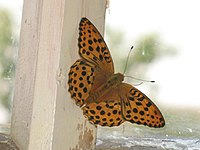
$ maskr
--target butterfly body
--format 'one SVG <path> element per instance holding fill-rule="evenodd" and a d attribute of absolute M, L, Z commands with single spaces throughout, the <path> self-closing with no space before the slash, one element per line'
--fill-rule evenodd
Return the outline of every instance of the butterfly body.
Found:
<path fill-rule="evenodd" d="M 110 92 L 110 89 L 116 88 L 119 84 L 121 84 L 124 79 L 124 77 L 121 73 L 117 73 L 115 74 L 114 74 L 103 84 L 97 88 L 95 92 L 91 93 L 89 97 L 86 99 L 86 103 L 89 102 L 89 103 L 93 102 L 100 103 L 97 101 L 96 100 L 100 98 L 104 95 Z"/>
<path fill-rule="evenodd" d="M 79 52 L 81 59 L 77 60 L 71 67 L 69 73 L 69 78 L 68 82 L 69 86 L 69 90 L 71 97 L 75 100 L 76 104 L 82 108 L 84 114 L 92 124 L 111 127 L 114 126 L 118 126 L 126 121 L 133 123 L 145 125 L 151 127 L 159 128 L 164 126 L 165 122 L 163 117 L 161 113 L 155 104 L 143 93 L 131 85 L 127 83 L 123 83 L 124 78 L 124 74 L 118 73 L 114 74 L 114 67 L 111 55 L 105 42 L 103 38 L 94 25 L 86 18 L 82 18 L 79 25 L 79 36 L 78 40 Z"/>

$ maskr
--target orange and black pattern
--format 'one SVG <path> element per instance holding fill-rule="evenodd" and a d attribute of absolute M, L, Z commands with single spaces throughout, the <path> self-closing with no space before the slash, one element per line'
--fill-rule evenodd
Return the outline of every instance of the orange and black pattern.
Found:
<path fill-rule="evenodd" d="M 79 52 L 81 59 L 77 60 L 71 67 L 69 73 L 69 81 L 68 79 L 69 90 L 71 97 L 75 100 L 76 104 L 82 108 L 84 114 L 92 124 L 96 125 L 107 126 L 111 127 L 120 125 L 126 121 L 151 127 L 158 128 L 163 127 L 165 124 L 164 118 L 161 113 L 157 107 L 147 96 L 137 89 L 131 85 L 123 82 L 124 77 L 121 73 L 114 74 L 114 67 L 111 55 L 105 42 L 103 38 L 99 32 L 93 24 L 86 18 L 82 18 L 79 25 L 79 36 L 78 40 Z"/>

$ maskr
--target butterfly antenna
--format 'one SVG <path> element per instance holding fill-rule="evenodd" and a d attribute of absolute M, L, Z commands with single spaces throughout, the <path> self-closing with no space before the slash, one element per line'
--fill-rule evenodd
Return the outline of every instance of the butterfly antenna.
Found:
<path fill-rule="evenodd" d="M 123 74 L 125 74 L 127 68 L 128 62 L 130 55 L 130 54 L 134 47 L 132 45 L 131 47 L 126 60 L 125 67 Z"/>
<path fill-rule="evenodd" d="M 144 83 L 142 82 L 138 83 L 133 85 L 136 86 L 138 86 Z"/>
<path fill-rule="evenodd" d="M 125 74 L 127 67 L 129 58 L 132 50 L 133 50 L 134 46 L 131 46 L 131 47 L 126 60 L 124 72 L 123 73 L 125 77 L 128 77 L 139 81 L 143 81 L 137 85 L 140 85 L 144 83 L 142 82 L 149 82 L 153 83 L 156 81 L 146 80 L 142 79 L 130 76 L 126 75 Z"/>
<path fill-rule="evenodd" d="M 142 84 L 144 82 L 148 82 L 155 83 L 155 81 L 151 80 L 146 80 L 134 77 L 126 75 L 124 76 L 127 77 L 140 81 L 142 81 Z"/>

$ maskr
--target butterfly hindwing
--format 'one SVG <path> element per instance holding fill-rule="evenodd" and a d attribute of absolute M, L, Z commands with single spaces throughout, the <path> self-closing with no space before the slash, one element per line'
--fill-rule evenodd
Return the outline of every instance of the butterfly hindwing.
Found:
<path fill-rule="evenodd" d="M 107 126 L 111 127 L 114 126 L 118 126 L 124 122 L 125 121 L 122 117 L 121 104 L 119 97 L 116 92 L 116 89 L 111 89 L 108 93 L 100 97 L 96 100 L 97 102 L 88 103 L 85 107 L 81 108 L 83 109 L 83 113 L 89 120 L 92 124 L 100 125 L 103 126 Z"/>
<path fill-rule="evenodd" d="M 88 119 L 91 123 L 96 125 L 107 126 L 111 127 L 114 126 L 118 126 L 124 122 L 124 120 L 121 115 L 121 107 L 119 102 L 115 101 L 111 101 L 109 102 L 105 102 L 95 103 L 95 102 L 87 104 L 86 106 L 81 109 L 83 109 L 83 113 Z"/>
<path fill-rule="evenodd" d="M 116 88 L 114 88 L 110 90 L 107 94 L 96 100 L 100 103 L 93 103 L 87 104 L 85 108 L 84 106 L 83 109 L 84 115 L 88 118 L 91 123 L 103 126 L 117 126 L 124 122 L 124 121 L 128 121 L 132 123 L 141 124 L 147 126 L 156 128 L 163 127 L 165 124 L 164 119 L 158 108 L 156 106 L 149 98 L 137 89 L 130 85 L 131 84 L 122 83 Z"/>
<path fill-rule="evenodd" d="M 76 103 L 78 106 L 82 106 L 85 102 L 85 99 L 88 97 L 94 81 L 95 72 L 94 71 L 94 66 L 83 59 L 79 59 L 71 66 L 69 74 L 69 78 L 68 82 L 69 86 L 69 91 L 73 99 L 74 98 L 76 102 Z"/>

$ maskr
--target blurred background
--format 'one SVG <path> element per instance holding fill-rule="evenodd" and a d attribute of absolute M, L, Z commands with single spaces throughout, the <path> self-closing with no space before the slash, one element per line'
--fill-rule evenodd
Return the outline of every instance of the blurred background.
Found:
<path fill-rule="evenodd" d="M 17 56 L 19 37 L 21 19 L 22 9 L 22 0 L 15 0 L 17 1 L 9 0 L 0 0 L 0 128 L 1 132 L 8 132 L 8 128 L 10 123 L 11 114 L 11 110 L 13 94 L 13 86 L 15 71 L 15 67 Z"/>
<path fill-rule="evenodd" d="M 139 89 L 154 101 L 164 115 L 166 122 L 166 126 L 161 129 L 154 129 L 133 124 L 125 123 L 119 127 L 110 128 L 104 127 L 98 127 L 98 138 L 102 138 L 114 136 L 119 137 L 125 136 L 146 137 L 187 138 L 195 139 L 200 137 L 200 97 L 198 96 L 200 80 L 200 73 L 199 69 L 200 59 L 200 23 L 199 16 L 200 12 L 198 0 L 189 1 L 173 0 L 164 1 L 156 0 L 149 1 L 145 0 L 136 1 L 130 0 L 123 1 L 121 0 L 110 0 L 110 4 L 107 10 L 106 17 L 105 39 L 111 52 L 115 67 L 116 72 L 123 73 L 127 56 L 131 47 L 134 46 L 129 59 L 127 69 L 125 74 L 131 76 L 148 80 L 155 80 L 155 83 L 144 83 L 135 87 Z M 10 117 L 11 105 L 13 94 L 13 79 L 15 72 L 15 67 L 18 49 L 20 26 L 23 0 L 0 0 L 0 124 L 10 124 Z M 126 77 L 125 82 L 135 85 L 141 82 Z"/>
<path fill-rule="evenodd" d="M 165 118 L 166 126 L 160 129 L 154 129 L 142 126 L 125 123 L 121 127 L 107 128 L 103 128 L 99 127 L 98 137 L 102 139 L 106 137 L 123 137 L 121 136 L 146 137 L 175 138 L 199 139 L 200 135 L 200 97 L 198 96 L 200 80 L 200 72 L 199 68 L 200 60 L 199 58 L 200 54 L 200 8 L 199 10 L 200 2 L 197 0 L 190 1 L 172 0 L 163 1 L 157 0 L 142 0 L 138 1 L 128 0 L 124 1 L 120 0 L 110 0 L 110 4 L 107 10 L 106 19 L 105 38 L 112 55 L 115 65 L 115 71 L 123 73 L 127 56 L 132 45 L 135 46 L 130 56 L 127 69 L 125 74 L 134 77 L 150 80 L 155 80 L 155 83 L 144 83 L 136 87 L 152 99 L 154 103 L 158 106 Z M 133 85 L 136 85 L 141 82 L 126 77 L 125 81 Z"/>

